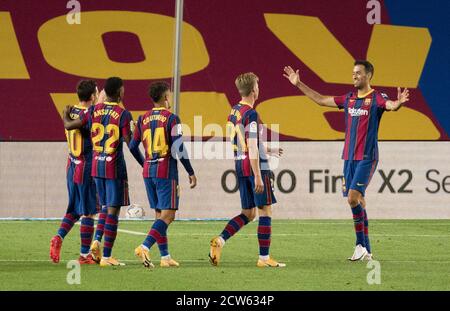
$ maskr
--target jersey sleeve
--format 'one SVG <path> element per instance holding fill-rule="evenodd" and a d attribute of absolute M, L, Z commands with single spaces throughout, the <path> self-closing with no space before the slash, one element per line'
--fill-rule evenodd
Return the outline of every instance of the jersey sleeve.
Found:
<path fill-rule="evenodd" d="M 90 128 L 90 125 L 92 121 L 92 116 L 94 108 L 94 106 L 90 106 L 87 110 L 88 111 L 81 111 L 79 114 L 79 119 L 80 119 L 82 123 L 82 127 L 88 129 Z"/>
<path fill-rule="evenodd" d="M 137 122 L 133 135 L 133 139 L 136 141 L 141 141 L 141 134 L 142 136 L 141 130 L 142 116 L 139 116 Z"/>
<path fill-rule="evenodd" d="M 172 142 L 178 139 L 183 136 L 182 129 L 182 125 L 179 117 L 175 115 L 171 115 L 168 124 L 170 133 L 171 139 L 172 137 Z"/>
<path fill-rule="evenodd" d="M 251 110 L 253 111 L 249 112 L 248 119 L 246 126 L 246 131 L 248 131 L 248 138 L 258 138 L 259 122 L 259 120 L 257 112 L 255 110 Z"/>
<path fill-rule="evenodd" d="M 376 94 L 376 100 L 378 109 L 385 110 L 386 110 L 386 103 L 389 99 L 387 95 L 387 94 L 381 92 Z"/>
<path fill-rule="evenodd" d="M 120 122 L 120 127 L 121 135 L 122 137 L 126 137 L 131 134 L 131 131 L 130 122 L 133 121 L 131 114 L 129 111 L 125 110 L 122 114 L 122 116 Z"/>
<path fill-rule="evenodd" d="M 182 125 L 179 117 L 175 115 L 171 115 L 171 119 L 169 119 L 168 125 L 170 130 L 172 142 L 172 153 L 175 149 L 176 156 L 179 160 L 185 169 L 189 176 L 191 176 L 195 174 L 189 159 L 189 156 L 187 150 L 184 145 L 182 138 L 183 133 L 182 132 Z"/>
<path fill-rule="evenodd" d="M 346 93 L 345 95 L 337 96 L 334 97 L 334 101 L 337 106 L 339 109 L 343 109 L 348 96 Z"/>

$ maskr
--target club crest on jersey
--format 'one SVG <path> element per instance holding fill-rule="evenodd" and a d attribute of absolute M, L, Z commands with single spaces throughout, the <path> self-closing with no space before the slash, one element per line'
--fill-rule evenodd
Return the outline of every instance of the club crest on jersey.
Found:
<path fill-rule="evenodd" d="M 364 106 L 365 104 L 366 106 L 371 104 L 371 98 L 366 98 L 364 102 Z"/>

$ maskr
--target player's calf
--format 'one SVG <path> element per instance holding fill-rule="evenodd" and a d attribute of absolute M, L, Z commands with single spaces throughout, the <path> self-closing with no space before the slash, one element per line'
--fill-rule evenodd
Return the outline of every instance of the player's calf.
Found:
<path fill-rule="evenodd" d="M 93 216 L 89 215 L 89 216 L 82 217 L 81 221 L 80 232 L 81 243 L 80 256 L 85 257 L 85 258 L 89 255 L 90 251 L 90 247 L 94 231 L 94 221 Z"/>

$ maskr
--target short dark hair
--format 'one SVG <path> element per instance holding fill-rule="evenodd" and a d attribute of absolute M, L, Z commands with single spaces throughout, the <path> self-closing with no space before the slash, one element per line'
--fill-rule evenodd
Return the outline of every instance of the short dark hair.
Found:
<path fill-rule="evenodd" d="M 97 85 L 95 81 L 93 80 L 82 80 L 78 82 L 77 87 L 77 94 L 80 101 L 88 101 L 90 100 L 92 95 L 95 94 Z"/>
<path fill-rule="evenodd" d="M 359 65 L 360 65 L 364 66 L 366 73 L 371 73 L 371 78 L 373 78 L 374 72 L 374 67 L 369 61 L 365 60 L 357 60 L 354 62 L 354 66 Z"/>
<path fill-rule="evenodd" d="M 166 91 L 170 90 L 170 85 L 167 83 L 163 81 L 158 81 L 160 82 L 155 82 L 150 85 L 148 91 L 149 96 L 150 96 L 155 103 L 159 102 Z"/>
<path fill-rule="evenodd" d="M 111 77 L 106 80 L 104 88 L 106 94 L 109 98 L 117 100 L 120 96 L 120 89 L 123 85 L 123 81 L 121 78 L 117 77 Z"/>

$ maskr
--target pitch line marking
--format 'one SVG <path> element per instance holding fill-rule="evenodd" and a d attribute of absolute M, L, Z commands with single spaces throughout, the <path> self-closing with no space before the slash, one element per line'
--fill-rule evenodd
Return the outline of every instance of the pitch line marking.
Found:
<path fill-rule="evenodd" d="M 441 220 L 436 220 L 440 222 L 443 221 L 446 223 L 434 223 L 427 219 L 419 220 L 418 218 L 417 222 L 405 220 L 394 221 L 387 223 L 379 223 L 379 221 L 385 221 L 381 219 L 374 219 L 372 225 L 373 226 L 409 225 L 430 226 L 449 226 L 449 219 Z M 354 223 L 352 221 L 342 220 L 342 222 L 316 222 L 312 219 L 311 222 L 305 221 L 298 221 L 298 222 L 289 220 L 283 221 L 285 220 L 273 220 L 272 225 L 343 225 L 347 226 Z M 176 220 L 173 224 L 200 225 L 216 225 L 219 223 L 227 222 L 225 220 L 203 221 L 195 220 L 190 221 L 182 220 Z M 0 219 L 0 224 L 4 223 L 9 224 L 30 224 L 38 222 L 59 222 L 59 219 L 43 220 L 18 220 Z M 142 223 L 153 222 L 155 219 L 135 220 L 131 220 L 121 219 L 120 222 L 135 223 Z"/>
<path fill-rule="evenodd" d="M 411 235 L 389 234 L 372 234 L 369 236 L 376 237 L 422 237 L 441 238 L 450 237 L 450 234 L 446 235 Z M 302 234 L 304 233 L 272 233 L 272 236 L 306 236 L 304 237 L 311 236 L 333 236 L 346 237 L 349 235 L 343 234 L 339 235 L 333 234 L 308 233 Z M 217 235 L 217 232 L 211 232 L 209 233 L 173 233 L 169 236 L 212 236 Z M 134 235 L 139 235 L 144 236 L 148 235 L 146 233 L 128 230 L 122 229 L 118 229 L 118 231 Z M 244 233 L 240 233 L 239 236 L 256 236 L 256 233 L 252 234 Z"/>
<path fill-rule="evenodd" d="M 381 259 L 380 262 L 389 263 L 450 263 L 450 260 L 385 260 Z M 37 259 L 24 260 L 20 259 L 0 259 L 0 262 L 46 262 L 51 263 L 51 260 Z M 177 259 L 181 262 L 208 262 L 207 258 L 203 259 Z M 229 261 L 228 259 L 227 263 L 254 263 L 256 260 L 249 260 Z M 141 262 L 137 259 L 122 259 L 119 261 L 126 262 L 133 262 L 141 264 Z M 307 260 L 290 261 L 284 260 L 284 262 L 291 263 L 304 263 L 312 260 L 305 259 Z M 335 259 L 329 261 L 345 262 L 349 262 L 344 259 Z M 61 260 L 60 263 L 65 263 L 71 260 Z M 51 264 L 56 267 L 59 264 Z M 314 260 L 315 263 L 319 260 Z M 156 259 L 155 262 L 159 262 Z M 325 262 L 330 262 L 328 261 L 322 261 Z"/>

